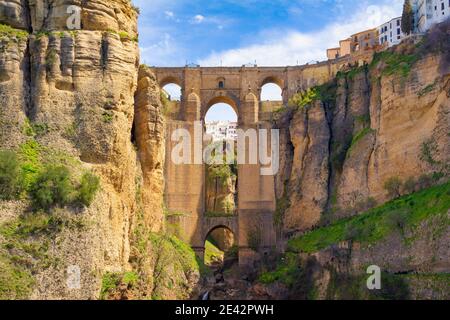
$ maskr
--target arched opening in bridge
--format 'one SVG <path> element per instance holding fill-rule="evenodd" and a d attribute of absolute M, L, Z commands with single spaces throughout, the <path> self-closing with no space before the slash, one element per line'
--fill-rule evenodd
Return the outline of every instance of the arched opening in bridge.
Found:
<path fill-rule="evenodd" d="M 273 101 L 280 102 L 283 100 L 282 95 L 282 89 L 278 84 L 274 83 L 268 83 L 264 85 L 263 85 L 261 89 L 261 101 Z"/>
<path fill-rule="evenodd" d="M 205 149 L 205 158 L 206 162 L 205 171 L 205 183 L 206 189 L 205 196 L 205 215 L 212 217 L 225 217 L 234 216 L 237 211 L 238 196 L 237 189 L 238 175 L 236 151 L 237 130 L 238 124 L 238 117 L 232 105 L 225 103 L 227 100 L 214 100 L 213 103 L 205 116 L 205 132 L 208 137 L 210 142 Z"/>
<path fill-rule="evenodd" d="M 181 100 L 182 92 L 182 87 L 175 83 L 169 83 L 167 84 L 166 84 L 162 87 L 163 91 L 163 93 L 168 100 L 171 101 L 179 101 Z"/>
<path fill-rule="evenodd" d="M 207 236 L 205 240 L 205 248 L 204 261 L 205 265 L 215 270 L 219 271 L 223 271 L 232 267 L 238 260 L 238 247 L 236 243 L 235 235 L 233 233 L 228 227 L 224 226 L 220 226 L 211 230 Z"/>
<path fill-rule="evenodd" d="M 260 101 L 260 112 L 263 114 L 271 114 L 275 111 L 279 109 L 283 106 L 282 87 L 281 88 L 282 82 L 275 78 L 268 78 L 262 83 Z"/>

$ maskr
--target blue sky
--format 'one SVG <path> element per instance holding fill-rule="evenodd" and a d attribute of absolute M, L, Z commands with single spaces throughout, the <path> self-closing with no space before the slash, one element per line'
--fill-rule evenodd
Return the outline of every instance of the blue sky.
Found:
<path fill-rule="evenodd" d="M 179 66 L 187 63 L 197 63 L 204 65 L 240 65 L 256 61 L 258 65 L 292 65 L 325 59 L 325 48 L 337 45 L 338 40 L 366 28 L 377 26 L 390 19 L 401 14 L 402 0 L 251 0 L 132 0 L 142 11 L 139 19 L 140 41 L 143 62 L 150 65 L 163 66 Z"/>
<path fill-rule="evenodd" d="M 183 66 L 187 63 L 195 63 L 204 66 L 240 66 L 244 64 L 256 62 L 259 66 L 281 66 L 301 64 L 326 59 L 326 49 L 337 46 L 340 39 L 344 39 L 354 33 L 378 26 L 394 17 L 401 15 L 403 0 L 226 0 L 132 0 L 140 8 L 139 29 L 140 34 L 141 62 L 153 66 Z M 272 88 L 268 96 L 276 94 L 276 88 Z"/>

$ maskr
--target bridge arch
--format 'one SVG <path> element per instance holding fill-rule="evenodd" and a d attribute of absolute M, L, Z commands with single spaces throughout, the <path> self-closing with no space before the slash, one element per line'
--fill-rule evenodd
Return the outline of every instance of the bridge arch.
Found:
<path fill-rule="evenodd" d="M 277 76 L 268 76 L 264 78 L 263 78 L 261 82 L 260 83 L 260 88 L 267 84 L 273 83 L 277 85 L 283 90 L 285 86 L 285 84 L 283 79 Z"/>
<path fill-rule="evenodd" d="M 203 241 L 206 241 L 211 234 L 215 231 L 222 229 L 224 229 L 232 233 L 236 240 L 236 235 L 232 229 L 231 228 L 231 227 L 224 224 L 220 224 L 213 227 L 207 232 L 206 233 L 205 237 L 204 237 Z"/>
<path fill-rule="evenodd" d="M 212 225 L 205 234 L 203 240 L 204 247 L 203 248 L 203 259 L 206 265 L 212 267 L 221 265 L 222 267 L 229 263 L 233 263 L 238 261 L 239 240 L 236 228 L 228 223 L 220 223 L 225 221 L 216 221 L 217 223 Z M 218 259 L 214 259 L 215 257 L 219 257 Z"/>
<path fill-rule="evenodd" d="M 239 102 L 237 98 L 233 96 L 227 95 L 222 95 L 211 98 L 207 103 L 206 103 L 203 109 L 202 116 L 202 120 L 205 120 L 205 118 L 208 112 L 213 106 L 217 104 L 222 103 L 229 105 L 235 112 L 239 120 L 240 116 L 239 111 Z"/>
<path fill-rule="evenodd" d="M 160 88 L 162 88 L 167 85 L 170 84 L 175 84 L 183 88 L 182 81 L 180 78 L 173 76 L 167 76 L 163 78 L 162 79 L 159 83 Z"/>

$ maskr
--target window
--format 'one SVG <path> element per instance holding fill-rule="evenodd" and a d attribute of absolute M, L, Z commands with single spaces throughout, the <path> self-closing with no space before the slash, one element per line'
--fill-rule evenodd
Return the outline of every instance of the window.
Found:
<path fill-rule="evenodd" d="M 400 20 L 397 20 L 397 26 L 400 26 Z"/>
<path fill-rule="evenodd" d="M 218 83 L 219 89 L 223 89 L 224 87 L 224 81 L 219 81 L 219 85 Z"/>

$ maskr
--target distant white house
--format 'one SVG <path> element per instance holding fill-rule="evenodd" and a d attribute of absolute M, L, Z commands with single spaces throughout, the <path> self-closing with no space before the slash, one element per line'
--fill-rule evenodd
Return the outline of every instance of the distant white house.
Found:
<path fill-rule="evenodd" d="M 211 136 L 214 142 L 218 141 L 229 140 L 237 140 L 237 122 L 221 121 L 212 121 L 210 122 L 206 122 L 206 134 Z"/>
<path fill-rule="evenodd" d="M 413 9 L 415 14 L 414 23 L 415 33 L 423 33 L 429 30 L 434 24 L 440 23 L 444 21 L 450 17 L 450 0 L 412 0 Z"/>
<path fill-rule="evenodd" d="M 401 29 L 401 23 L 402 17 L 397 17 L 385 23 L 379 27 L 379 43 L 382 45 L 386 45 L 389 47 L 399 44 L 405 36 Z"/>

